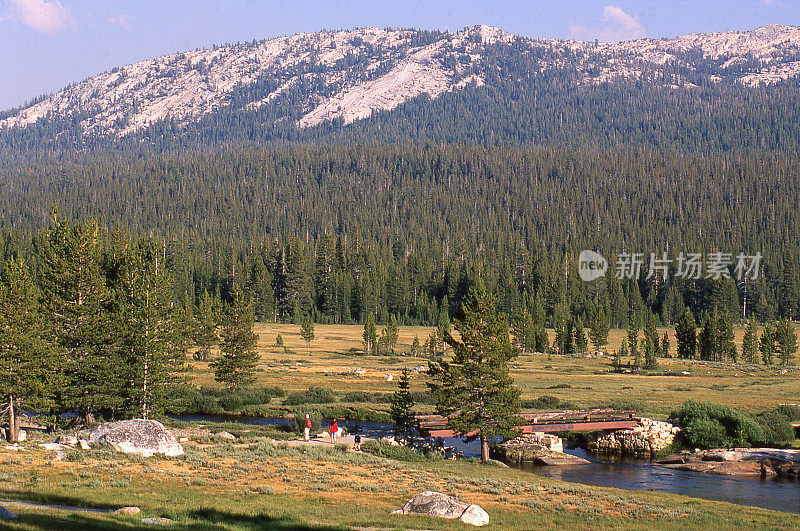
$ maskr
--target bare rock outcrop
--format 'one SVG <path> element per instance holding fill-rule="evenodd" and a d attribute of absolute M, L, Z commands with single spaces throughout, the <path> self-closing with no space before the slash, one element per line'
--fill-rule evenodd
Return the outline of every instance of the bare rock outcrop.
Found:
<path fill-rule="evenodd" d="M 451 519 L 459 519 L 463 522 L 471 525 L 480 527 L 489 523 L 489 515 L 479 506 L 475 504 L 470 504 L 438 492 L 426 491 L 415 496 L 406 503 L 403 508 L 393 511 L 391 514 L 420 515 Z"/>
<path fill-rule="evenodd" d="M 178 443 L 173 434 L 158 421 L 139 419 L 134 419 L 103 424 L 91 431 L 81 432 L 81 439 L 86 439 L 90 447 L 100 447 L 111 448 L 120 452 L 138 454 L 144 457 L 151 457 L 156 454 L 162 454 L 166 456 L 175 456 L 184 454 L 183 447 Z"/>

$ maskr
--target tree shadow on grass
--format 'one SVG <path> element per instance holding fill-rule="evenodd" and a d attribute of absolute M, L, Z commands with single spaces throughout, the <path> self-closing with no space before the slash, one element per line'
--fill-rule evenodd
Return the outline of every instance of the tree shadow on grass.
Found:
<path fill-rule="evenodd" d="M 86 531 L 88 529 L 111 530 L 121 529 L 132 530 L 165 528 L 195 531 L 218 528 L 230 528 L 246 530 L 294 530 L 305 531 L 343 529 L 337 526 L 311 525 L 290 516 L 275 517 L 266 513 L 254 514 L 235 513 L 207 507 L 176 511 L 156 511 L 156 515 L 176 520 L 174 524 L 167 526 L 155 526 L 142 523 L 141 519 L 145 514 L 134 516 L 115 516 L 110 512 L 120 507 L 107 504 L 98 504 L 76 497 L 43 494 L 19 490 L 0 492 L 0 506 L 5 501 L 15 501 L 29 504 L 75 508 L 77 511 L 33 508 L 16 510 L 20 518 L 7 522 L 40 529 L 58 529 Z M 13 505 L 8 505 L 10 509 L 15 510 Z M 81 512 L 82 509 L 95 512 Z"/>

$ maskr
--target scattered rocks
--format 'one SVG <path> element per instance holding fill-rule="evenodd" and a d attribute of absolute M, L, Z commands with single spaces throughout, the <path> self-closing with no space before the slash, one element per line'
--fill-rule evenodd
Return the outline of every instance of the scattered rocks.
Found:
<path fill-rule="evenodd" d="M 563 452 L 563 443 L 562 439 L 554 435 L 537 432 L 525 434 L 505 442 L 492 449 L 492 453 L 502 459 L 519 462 L 530 462 L 542 465 L 555 466 L 582 464 L 587 464 L 589 461 Z"/>
<path fill-rule="evenodd" d="M 149 525 L 170 525 L 175 524 L 173 520 L 166 518 L 143 518 L 142 523 Z"/>
<path fill-rule="evenodd" d="M 66 453 L 60 450 L 53 450 L 48 454 L 48 458 L 53 461 L 61 461 L 66 459 Z"/>
<path fill-rule="evenodd" d="M 716 449 L 691 453 L 686 453 L 663 460 L 658 463 L 667 468 L 719 475 L 756 478 L 777 477 L 796 478 L 800 477 L 800 450 L 788 450 L 764 448 L 736 448 L 734 449 Z"/>
<path fill-rule="evenodd" d="M 88 450 L 90 449 L 90 445 L 89 444 L 86 440 L 82 439 L 79 440 L 79 445 L 82 450 Z"/>
<path fill-rule="evenodd" d="M 74 436 L 68 435 L 60 435 L 55 439 L 55 443 L 72 447 L 78 446 L 78 438 Z"/>
<path fill-rule="evenodd" d="M 392 514 L 403 514 L 422 515 L 450 519 L 459 519 L 465 523 L 475 526 L 482 526 L 489 523 L 489 516 L 480 506 L 461 501 L 456 498 L 437 492 L 425 491 L 415 496 L 406 503 L 403 508 L 393 511 Z"/>
<path fill-rule="evenodd" d="M 666 422 L 655 421 L 647 418 L 636 418 L 638 425 L 632 428 L 618 430 L 601 436 L 587 444 L 587 448 L 592 452 L 621 455 L 652 457 L 671 445 L 681 429 Z"/>
<path fill-rule="evenodd" d="M 115 515 L 137 515 L 141 513 L 140 508 L 135 506 L 126 506 L 128 507 L 123 507 L 112 512 Z"/>
<path fill-rule="evenodd" d="M 156 453 L 168 456 L 175 456 L 184 454 L 183 447 L 177 442 L 173 434 L 159 422 L 152 420 L 134 419 L 103 424 L 87 434 L 88 438 L 87 447 L 108 447 L 120 452 L 138 454 L 144 457 L 151 457 Z M 79 443 L 84 447 L 82 439 Z"/>
<path fill-rule="evenodd" d="M 224 439 L 234 441 L 232 440 L 236 440 L 236 437 L 230 433 L 226 431 L 222 431 L 215 434 L 213 435 L 216 437 Z"/>
<path fill-rule="evenodd" d="M 2 506 L 0 506 L 0 520 L 5 520 L 14 519 L 18 518 L 16 514 Z"/>

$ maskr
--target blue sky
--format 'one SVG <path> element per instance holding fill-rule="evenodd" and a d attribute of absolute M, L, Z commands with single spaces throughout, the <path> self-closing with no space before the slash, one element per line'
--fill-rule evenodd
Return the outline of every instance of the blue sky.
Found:
<path fill-rule="evenodd" d="M 221 44 L 331 28 L 376 27 L 408 27 L 455 30 L 478 24 L 494 25 L 512 33 L 533 37 L 566 38 L 612 41 L 643 37 L 670 37 L 688 33 L 748 29 L 774 23 L 800 26 L 800 0 L 578 0 L 574 1 L 526 0 L 444 0 L 350 0 L 281 1 L 251 0 L 0 0 L 0 109 L 12 108 L 38 95 L 48 93 L 107 69 L 164 54 Z"/>

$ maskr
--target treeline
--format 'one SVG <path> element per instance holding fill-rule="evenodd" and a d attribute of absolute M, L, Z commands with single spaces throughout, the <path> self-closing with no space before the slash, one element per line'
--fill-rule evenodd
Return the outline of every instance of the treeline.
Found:
<path fill-rule="evenodd" d="M 133 238 L 119 231 L 104 234 L 94 220 L 70 224 L 54 212 L 51 223 L 37 234 L 32 263 L 24 257 L 12 257 L 5 262 L 0 279 L 0 391 L 9 420 L 9 440 L 15 443 L 19 434 L 19 414 L 30 409 L 53 416 L 70 411 L 90 422 L 98 413 L 106 418 L 146 417 L 163 412 L 177 397 L 175 391 L 182 383 L 187 348 L 198 343 L 203 348 L 210 342 L 219 342 L 221 353 L 212 363 L 217 380 L 233 390 L 250 385 L 258 358 L 251 306 L 234 288 L 229 295 L 229 303 L 215 313 L 205 297 L 196 318 L 193 304 L 176 301 L 172 276 L 165 264 L 163 243 L 152 237 Z"/>
<path fill-rule="evenodd" d="M 203 152 L 138 156 L 88 154 L 78 159 L 44 158 L 23 163 L 0 163 L 0 233 L 3 259 L 23 257 L 34 272 L 39 270 L 40 228 L 47 224 L 54 203 L 68 220 L 96 216 L 104 240 L 119 226 L 134 234 L 151 234 L 164 241 L 163 266 L 172 274 L 176 299 L 197 305 L 206 291 L 216 304 L 228 300 L 233 286 L 239 286 L 253 301 L 258 321 L 298 321 L 304 315 L 322 323 L 363 323 L 371 315 L 377 323 L 438 324 L 442 312 L 452 319 L 470 285 L 480 276 L 504 313 L 541 313 L 548 328 L 565 314 L 587 326 L 599 306 L 613 328 L 643 327 L 653 313 L 660 324 L 674 324 L 687 307 L 700 321 L 715 308 L 728 313 L 734 322 L 744 318 L 767 322 L 780 318 L 796 319 L 800 311 L 799 240 L 792 235 L 800 234 L 798 162 L 779 153 L 685 155 L 642 149 L 627 152 L 590 149 L 492 148 L 430 145 L 242 147 Z M 719 278 L 681 278 L 673 261 L 666 280 L 659 274 L 646 279 L 650 253 L 668 252 L 674 262 L 680 252 L 712 253 L 731 252 L 733 262 Z M 599 280 L 584 283 L 577 274 L 578 253 L 593 248 L 608 258 L 610 270 Z M 616 279 L 615 260 L 622 252 L 645 253 L 640 277 Z M 734 272 L 737 254 L 763 255 L 758 274 L 743 282 Z"/>

